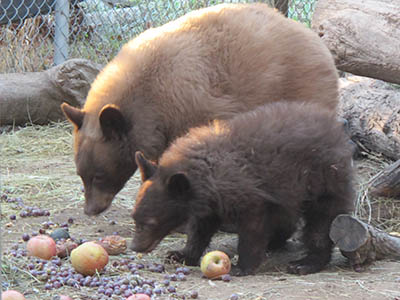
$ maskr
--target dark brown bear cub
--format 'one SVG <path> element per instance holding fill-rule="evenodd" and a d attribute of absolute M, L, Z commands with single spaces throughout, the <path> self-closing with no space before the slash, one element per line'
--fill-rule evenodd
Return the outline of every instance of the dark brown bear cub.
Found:
<path fill-rule="evenodd" d="M 158 166 L 146 160 L 141 153 L 136 153 L 136 160 L 141 172 L 143 183 L 139 192 L 133 214 L 136 226 L 136 231 L 131 248 L 137 252 L 151 252 L 165 236 L 181 224 L 188 222 L 188 234 L 186 246 L 182 250 L 170 252 L 169 256 L 188 265 L 196 265 L 213 235 L 224 222 L 234 223 L 238 229 L 239 239 L 238 251 L 239 255 L 238 267 L 241 275 L 254 273 L 265 257 L 266 249 L 281 245 L 291 236 L 300 217 L 304 219 L 303 237 L 307 252 L 304 258 L 290 263 L 287 271 L 298 274 L 306 274 L 321 271 L 330 260 L 333 244 L 328 235 L 331 222 L 339 214 L 351 212 L 353 208 L 352 167 L 352 152 L 348 137 L 333 113 L 311 104 L 282 102 L 264 105 L 253 111 L 241 114 L 228 121 L 219 121 L 207 126 L 191 129 L 187 135 L 177 139 L 162 156 Z"/>

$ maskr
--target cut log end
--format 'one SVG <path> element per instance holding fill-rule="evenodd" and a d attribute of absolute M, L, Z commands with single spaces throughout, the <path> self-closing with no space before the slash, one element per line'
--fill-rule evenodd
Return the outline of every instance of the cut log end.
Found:
<path fill-rule="evenodd" d="M 368 230 L 367 226 L 355 218 L 349 215 L 338 215 L 332 223 L 329 235 L 331 239 L 341 250 L 349 252 L 357 250 L 361 246 L 367 242 L 368 238 Z"/>

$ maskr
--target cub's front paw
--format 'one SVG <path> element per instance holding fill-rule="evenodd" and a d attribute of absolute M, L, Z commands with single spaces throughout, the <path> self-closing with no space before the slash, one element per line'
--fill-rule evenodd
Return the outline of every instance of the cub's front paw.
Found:
<path fill-rule="evenodd" d="M 288 273 L 300 275 L 305 275 L 315 273 L 320 271 L 324 268 L 326 264 L 309 258 L 310 257 L 308 257 L 295 261 L 290 262 L 288 267 L 287 270 Z"/>
<path fill-rule="evenodd" d="M 182 250 L 177 250 L 179 251 L 169 251 L 167 255 L 167 262 L 176 262 L 187 265 L 188 266 L 197 266 L 199 263 L 199 259 L 193 258 L 189 256 Z"/>
<path fill-rule="evenodd" d="M 175 251 L 170 251 L 167 253 L 166 260 L 168 262 L 175 262 L 182 263 L 184 262 L 186 257 L 183 251 L 179 250 Z"/>
<path fill-rule="evenodd" d="M 233 276 L 238 276 L 238 277 L 242 276 L 246 276 L 254 274 L 254 272 L 242 270 L 242 269 L 235 265 L 232 265 L 231 268 L 230 274 Z"/>

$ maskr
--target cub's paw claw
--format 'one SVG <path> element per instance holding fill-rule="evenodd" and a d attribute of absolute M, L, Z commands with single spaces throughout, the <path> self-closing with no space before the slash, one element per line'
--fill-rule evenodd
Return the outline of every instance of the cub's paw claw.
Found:
<path fill-rule="evenodd" d="M 168 263 L 175 262 L 182 263 L 184 262 L 186 257 L 184 253 L 181 251 L 169 251 L 167 255 L 166 260 Z"/>
<path fill-rule="evenodd" d="M 297 261 L 291 262 L 287 268 L 287 272 L 293 274 L 301 275 L 305 275 L 315 273 L 321 271 L 324 267 L 324 266 L 318 263 L 308 263 L 301 260 Z"/>
<path fill-rule="evenodd" d="M 249 272 L 241 270 L 238 266 L 234 265 L 232 265 L 231 268 L 230 274 L 233 276 L 239 276 L 237 277 L 247 276 L 253 274 L 253 272 Z"/>

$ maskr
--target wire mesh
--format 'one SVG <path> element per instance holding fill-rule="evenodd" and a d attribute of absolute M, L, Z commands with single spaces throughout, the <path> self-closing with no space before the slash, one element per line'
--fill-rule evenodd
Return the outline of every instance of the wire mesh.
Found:
<path fill-rule="evenodd" d="M 192 10 L 225 2 L 233 3 L 240 2 L 265 2 L 280 10 L 290 18 L 303 22 L 309 25 L 316 0 L 269 0 L 265 1 L 213 0 L 0 0 L 0 73 L 39 71 L 48 68 L 69 58 L 85 58 L 100 63 L 105 63 L 115 56 L 123 44 L 133 37 L 150 27 L 159 26 Z"/>

